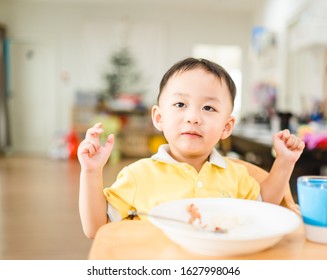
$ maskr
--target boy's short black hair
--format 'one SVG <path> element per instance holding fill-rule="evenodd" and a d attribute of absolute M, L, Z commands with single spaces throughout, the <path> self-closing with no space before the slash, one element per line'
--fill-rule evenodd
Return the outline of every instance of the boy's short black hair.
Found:
<path fill-rule="evenodd" d="M 179 61 L 172 66 L 164 75 L 160 83 L 159 93 L 157 99 L 158 104 L 162 92 L 170 78 L 177 73 L 179 73 L 193 69 L 200 68 L 212 74 L 219 79 L 225 81 L 229 90 L 231 97 L 232 106 L 234 106 L 234 101 L 236 94 L 236 87 L 234 82 L 231 77 L 225 69 L 221 66 L 213 62 L 206 59 L 198 58 L 200 59 L 190 57 Z"/>

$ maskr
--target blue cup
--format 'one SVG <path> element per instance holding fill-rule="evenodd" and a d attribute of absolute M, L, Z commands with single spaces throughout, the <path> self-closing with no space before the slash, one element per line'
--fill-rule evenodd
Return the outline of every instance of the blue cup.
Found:
<path fill-rule="evenodd" d="M 298 199 L 303 220 L 305 226 L 306 238 L 311 241 L 322 243 L 327 243 L 327 176 L 302 176 L 297 179 L 297 185 Z"/>

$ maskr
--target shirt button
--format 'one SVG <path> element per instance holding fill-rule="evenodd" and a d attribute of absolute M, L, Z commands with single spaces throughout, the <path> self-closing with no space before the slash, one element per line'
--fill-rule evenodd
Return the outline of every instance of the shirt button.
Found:
<path fill-rule="evenodd" d="M 197 183 L 197 187 L 202 188 L 203 186 L 203 182 L 202 181 L 198 181 Z"/>

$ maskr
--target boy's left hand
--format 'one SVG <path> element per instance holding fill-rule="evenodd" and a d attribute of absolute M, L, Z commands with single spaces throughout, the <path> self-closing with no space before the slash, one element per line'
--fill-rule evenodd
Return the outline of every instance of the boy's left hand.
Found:
<path fill-rule="evenodd" d="M 295 163 L 299 158 L 303 151 L 305 147 L 305 143 L 298 137 L 290 133 L 291 132 L 287 129 L 280 131 L 274 135 L 274 139 L 273 144 L 276 154 L 276 157 L 281 157 L 293 163 Z"/>

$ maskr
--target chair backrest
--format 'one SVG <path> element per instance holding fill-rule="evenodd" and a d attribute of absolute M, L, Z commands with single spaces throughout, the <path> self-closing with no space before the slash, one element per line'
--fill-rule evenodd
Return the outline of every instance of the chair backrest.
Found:
<path fill-rule="evenodd" d="M 240 164 L 244 165 L 247 169 L 250 175 L 253 177 L 260 183 L 268 176 L 268 172 L 265 170 L 256 165 L 249 162 L 244 161 L 244 160 L 233 158 L 228 158 L 231 160 Z M 280 205 L 288 208 L 296 213 L 300 215 L 300 212 L 299 205 L 295 203 L 291 191 L 290 186 L 289 184 L 286 190 L 282 201 Z"/>

